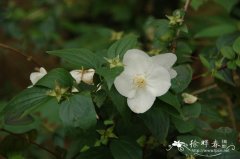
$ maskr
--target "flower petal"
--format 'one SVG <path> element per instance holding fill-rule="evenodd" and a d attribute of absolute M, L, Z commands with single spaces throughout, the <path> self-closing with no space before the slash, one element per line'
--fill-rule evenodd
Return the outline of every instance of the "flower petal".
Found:
<path fill-rule="evenodd" d="M 131 49 L 126 52 L 123 59 L 124 68 L 126 71 L 128 73 L 133 75 L 134 74 L 142 74 L 148 69 L 150 64 L 151 64 L 151 60 L 149 56 L 144 52 L 140 50 L 136 49 Z"/>
<path fill-rule="evenodd" d="M 114 83 L 115 86 L 118 92 L 122 95 L 126 97 L 131 98 L 135 96 L 136 90 L 134 87 L 133 83 L 133 79 L 131 79 L 131 77 L 126 74 L 124 73 L 126 72 L 122 72 L 120 75 L 115 78 Z"/>
<path fill-rule="evenodd" d="M 155 96 L 160 96 L 166 93 L 169 89 L 171 85 L 171 80 L 169 72 L 164 68 L 158 65 L 153 65 L 153 68 L 152 68 L 147 76 L 147 90 L 148 90 Z"/>
<path fill-rule="evenodd" d="M 157 56 L 152 56 L 151 58 L 154 64 L 157 64 L 162 66 L 168 69 L 171 68 L 176 61 L 177 60 L 177 56 L 175 54 L 171 53 L 164 53 L 166 54 L 155 55 Z"/>
<path fill-rule="evenodd" d="M 40 67 L 39 72 L 43 74 L 47 74 L 47 71 L 44 69 L 46 68 Z"/>
<path fill-rule="evenodd" d="M 35 85 L 39 80 L 40 79 L 42 78 L 42 74 L 41 74 L 38 72 L 34 72 L 30 74 L 30 79 L 33 85 Z"/>
<path fill-rule="evenodd" d="M 169 69 L 171 70 L 168 70 L 170 74 L 171 79 L 176 77 L 177 76 L 177 72 L 173 69 Z"/>
<path fill-rule="evenodd" d="M 33 85 L 35 85 L 41 78 L 47 74 L 47 72 L 42 66 L 39 70 L 39 72 L 34 72 L 30 74 L 30 79 Z"/>
<path fill-rule="evenodd" d="M 93 84 L 93 78 L 95 71 L 94 69 L 88 69 L 90 70 L 85 70 L 82 77 L 82 81 L 85 82 L 85 83 L 90 85 Z"/>
<path fill-rule="evenodd" d="M 138 113 L 143 113 L 150 109 L 152 106 L 155 100 L 155 96 L 154 96 L 149 92 L 145 89 L 138 89 L 136 92 L 135 96 L 132 98 L 128 98 L 127 101 L 129 107 L 133 112 Z"/>
<path fill-rule="evenodd" d="M 78 85 L 81 81 L 82 77 L 82 70 L 72 70 L 70 73 L 72 77 L 73 77 L 76 81 Z"/>
<path fill-rule="evenodd" d="M 79 91 L 76 87 L 72 87 L 72 88 L 71 92 L 74 93 L 78 93 Z"/>

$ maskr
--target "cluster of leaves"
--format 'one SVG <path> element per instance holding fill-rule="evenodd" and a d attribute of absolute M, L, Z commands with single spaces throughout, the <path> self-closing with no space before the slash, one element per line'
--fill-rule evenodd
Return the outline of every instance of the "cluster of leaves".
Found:
<path fill-rule="evenodd" d="M 143 0 L 118 0 L 113 2 L 109 0 L 88 1 L 62 0 L 64 1 L 50 0 L 34 1 L 28 0 L 23 3 L 13 0 L 0 2 L 1 13 L 0 14 L 1 34 L 7 37 L 15 40 L 21 42 L 21 45 L 14 44 L 19 48 L 28 49 L 31 45 L 31 52 L 38 52 L 38 51 L 54 49 L 61 47 L 70 48 L 81 46 L 85 48 L 102 49 L 107 47 L 111 33 L 115 30 L 121 31 L 125 29 L 133 30 L 140 29 L 145 20 L 146 15 L 156 15 L 160 16 L 165 15 L 162 7 L 167 8 L 171 8 L 176 5 L 169 2 L 162 2 L 160 6 L 158 2 L 147 2 Z M 149 6 L 149 9 L 141 9 L 145 6 Z M 95 38 L 101 39 L 96 44 Z"/>
<path fill-rule="evenodd" d="M 201 95 L 198 102 L 191 104 L 184 103 L 181 94 L 191 90 L 189 86 L 192 80 L 193 72 L 191 64 L 193 60 L 192 55 L 194 48 L 197 53 L 201 52 L 199 56 L 202 63 L 209 71 L 202 76 L 211 73 L 215 77 L 227 83 L 223 84 L 219 81 L 226 90 L 236 85 L 233 77 L 239 69 L 240 40 L 235 28 L 236 22 L 231 19 L 231 24 L 224 24 L 221 18 L 216 20 L 215 26 L 205 28 L 199 25 L 200 20 L 192 19 L 192 31 L 188 31 L 188 27 L 184 21 L 185 10 L 175 10 L 173 14 L 164 19 L 149 18 L 144 25 L 144 35 L 139 34 L 131 34 L 115 35 L 114 42 L 109 45 L 109 35 L 111 31 L 97 27 L 101 31 L 109 33 L 107 43 L 100 42 L 98 49 L 92 46 L 74 49 L 76 45 L 70 44 L 68 49 L 50 51 L 46 53 L 61 57 L 64 67 L 51 70 L 31 88 L 27 88 L 6 104 L 0 104 L 1 120 L 1 131 L 8 134 L 0 143 L 0 154 L 10 158 L 30 158 L 39 156 L 40 150 L 32 146 L 45 141 L 52 141 L 54 153 L 46 153 L 44 148 L 41 157 L 53 155 L 57 158 L 102 159 L 123 159 L 160 158 L 168 158 L 194 154 L 187 151 L 179 152 L 174 150 L 166 151 L 167 145 L 171 145 L 174 140 L 179 140 L 189 143 L 188 141 L 205 139 L 214 140 L 226 139 L 230 143 L 235 144 L 238 151 L 239 147 L 237 140 L 237 131 L 233 129 L 219 126 L 225 126 L 229 123 L 225 107 L 219 112 L 219 105 L 225 102 L 221 99 L 219 90 L 214 90 Z M 171 81 L 171 89 L 164 95 L 158 98 L 151 109 L 143 114 L 135 114 L 131 112 L 126 103 L 126 99 L 117 92 L 113 85 L 114 79 L 123 71 L 123 67 L 114 63 L 121 61 L 125 52 L 131 48 L 145 48 L 152 56 L 165 52 L 174 51 L 178 58 L 177 63 L 174 68 L 179 75 Z M 70 74 L 68 70 L 93 68 L 97 71 L 94 77 L 94 85 L 88 85 L 81 82 L 78 86 Z M 203 49 L 199 49 L 196 41 L 203 38 L 214 38 L 219 37 L 216 41 L 216 45 L 211 43 Z M 229 159 L 239 158 L 240 152 L 234 151 L 221 156 Z M 75 94 L 71 91 L 74 86 L 80 91 Z M 68 23 L 66 28 L 73 29 L 77 27 Z M 88 42 L 87 36 L 82 36 L 81 41 Z M 192 5 L 195 9 L 198 1 L 192 1 Z M 220 128 L 214 129 L 217 123 Z M 233 89 L 239 91 L 238 86 Z M 234 104 L 240 102 L 235 99 Z M 146 39 L 144 42 L 138 39 Z M 230 97 L 240 98 L 232 95 Z M 195 34 L 193 39 L 191 34 Z M 47 131 L 48 135 L 44 136 Z"/>

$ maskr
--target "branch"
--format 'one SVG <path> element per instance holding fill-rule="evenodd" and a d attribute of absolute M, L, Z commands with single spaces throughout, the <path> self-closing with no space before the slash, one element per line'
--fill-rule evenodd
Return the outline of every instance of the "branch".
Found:
<path fill-rule="evenodd" d="M 193 92 L 190 94 L 196 95 L 200 94 L 204 92 L 215 88 L 219 86 L 218 85 L 214 83 L 215 84 L 211 84 L 207 86 Z"/>
<path fill-rule="evenodd" d="M 186 0 L 185 3 L 184 8 L 184 10 L 186 13 L 190 4 L 191 0 Z"/>
<path fill-rule="evenodd" d="M 192 80 L 196 80 L 200 78 L 204 77 L 210 74 L 211 73 L 207 71 L 207 72 L 202 73 L 194 76 L 193 75 Z M 221 67 L 216 70 L 219 71 L 220 71 L 228 67 L 226 66 L 228 65 L 222 65 Z"/>
<path fill-rule="evenodd" d="M 44 150 L 53 156 L 57 159 L 59 158 L 59 156 L 50 150 L 39 144 L 30 140 L 27 140 L 30 144 L 34 145 L 43 150 Z M 27 139 L 17 134 L 11 132 L 5 129 L 0 129 L 0 131 L 7 133 L 20 139 L 23 139 L 25 140 Z"/>
<path fill-rule="evenodd" d="M 0 47 L 11 51 L 19 54 L 24 57 L 27 61 L 34 63 L 36 66 L 41 67 L 41 65 L 37 62 L 38 61 L 32 58 L 34 57 L 30 56 L 29 56 L 23 53 L 19 50 L 11 47 L 5 44 L 1 43 L 0 42 Z"/>
<path fill-rule="evenodd" d="M 175 53 L 176 51 L 177 44 L 177 40 L 180 34 L 180 30 L 178 28 L 176 35 L 176 36 L 172 42 L 172 52 Z M 186 0 L 184 5 L 183 9 L 185 12 L 185 14 L 188 10 L 191 0 Z M 184 21 L 185 16 L 184 14 L 182 21 L 183 19 Z"/>

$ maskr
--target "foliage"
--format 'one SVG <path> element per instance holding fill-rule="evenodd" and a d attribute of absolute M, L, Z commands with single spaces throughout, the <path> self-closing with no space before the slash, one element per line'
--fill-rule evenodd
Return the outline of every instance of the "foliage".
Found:
<path fill-rule="evenodd" d="M 240 3 L 236 0 L 193 0 L 188 4 L 189 0 L 169 1 L 158 1 L 118 0 L 114 3 L 108 0 L 88 1 L 80 1 L 68 0 L 58 1 L 54 0 L 32 1 L 23 5 L 14 0 L 2 2 L 6 7 L 0 17 L 2 39 L 13 39 L 24 44 L 13 43 L 13 46 L 23 49 L 31 48 L 32 58 L 37 57 L 38 51 L 46 51 L 45 58 L 59 57 L 59 63 L 56 68 L 52 69 L 34 85 L 24 89 L 11 99 L 4 99 L 0 101 L 0 154 L 6 158 L 39 158 L 94 159 L 133 159 L 180 158 L 189 158 L 197 155 L 187 151 L 167 150 L 174 141 L 180 140 L 188 143 L 192 140 L 227 140 L 229 144 L 234 144 L 236 149 L 217 157 L 231 159 L 240 158 L 238 136 L 240 113 L 239 79 L 240 67 L 240 35 L 239 31 Z M 147 112 L 140 114 L 132 113 L 128 106 L 127 99 L 120 94 L 114 86 L 114 80 L 125 69 L 122 61 L 126 51 L 134 48 L 144 50 L 151 56 L 171 52 L 177 55 L 177 61 L 173 68 L 177 72 L 177 76 L 171 80 L 171 87 L 167 93 L 161 96 L 157 97 L 153 105 Z M 93 84 L 78 82 L 71 76 L 70 70 L 80 70 L 82 79 L 87 69 L 95 69 Z M 182 94 L 187 92 L 197 97 L 197 101 L 190 103 L 186 103 Z M 41 60 L 35 60 L 41 64 Z"/>

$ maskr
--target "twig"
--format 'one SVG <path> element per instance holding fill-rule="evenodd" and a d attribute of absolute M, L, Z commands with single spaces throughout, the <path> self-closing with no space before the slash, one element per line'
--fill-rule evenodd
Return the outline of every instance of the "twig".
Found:
<path fill-rule="evenodd" d="M 59 157 L 59 156 L 50 150 L 37 143 L 30 140 L 27 140 L 29 143 L 36 146 L 41 149 L 44 150 L 53 156 L 58 159 Z M 26 140 L 25 138 L 21 136 L 20 136 L 17 134 L 11 132 L 5 129 L 0 129 L 0 131 L 7 133 L 20 139 L 22 139 Z"/>
<path fill-rule="evenodd" d="M 194 76 L 193 75 L 192 80 L 196 80 L 200 78 L 204 77 L 210 74 L 211 73 L 207 71 L 207 72 L 202 73 Z M 226 66 L 228 65 L 222 65 L 221 67 L 216 70 L 219 71 L 220 71 L 228 67 Z"/>
<path fill-rule="evenodd" d="M 177 40 L 180 34 L 180 30 L 178 28 L 176 35 L 176 36 L 172 42 L 172 52 L 175 53 L 176 51 L 177 44 Z M 184 5 L 183 9 L 185 12 L 186 13 L 188 10 L 191 0 L 186 0 Z M 184 15 L 182 19 L 183 21 L 185 17 L 185 15 Z"/>
<path fill-rule="evenodd" d="M 19 54 L 24 57 L 25 57 L 26 60 L 35 64 L 36 66 L 41 67 L 41 66 L 35 59 L 34 60 L 32 56 L 29 56 L 23 53 L 19 50 L 11 47 L 5 44 L 1 43 L 0 42 L 0 47 L 11 51 Z"/>
<path fill-rule="evenodd" d="M 192 77 L 192 80 L 196 80 L 200 78 L 204 77 L 210 74 L 210 72 L 204 72 L 204 73 L 196 75 Z"/>
<path fill-rule="evenodd" d="M 215 84 L 211 84 L 205 87 L 195 91 L 190 94 L 196 95 L 200 94 L 204 92 L 215 88 L 219 86 L 218 85 L 214 83 Z"/>
<path fill-rule="evenodd" d="M 191 0 L 186 0 L 185 3 L 184 8 L 184 10 L 186 13 L 190 4 Z"/>

